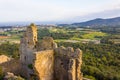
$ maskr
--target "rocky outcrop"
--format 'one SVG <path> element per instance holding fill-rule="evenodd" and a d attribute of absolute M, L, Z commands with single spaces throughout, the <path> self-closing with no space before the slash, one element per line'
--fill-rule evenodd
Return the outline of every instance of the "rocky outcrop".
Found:
<path fill-rule="evenodd" d="M 38 42 L 37 39 L 37 27 L 33 24 L 31 24 L 27 29 L 27 30 L 24 35 L 22 39 L 21 38 L 20 49 L 20 59 L 22 67 L 23 72 L 25 73 L 24 76 L 27 76 L 28 79 L 34 78 L 40 80 L 82 80 L 81 66 L 82 62 L 82 51 L 79 49 L 74 50 L 72 47 L 64 48 L 66 47 L 57 47 L 57 45 L 54 41 L 52 37 L 44 37 L 42 41 Z"/>
<path fill-rule="evenodd" d="M 26 80 L 22 78 L 22 77 L 14 75 L 13 73 L 7 72 L 6 76 L 5 74 L 4 80 Z"/>
<path fill-rule="evenodd" d="M 8 61 L 1 64 L 0 65 L 1 69 L 2 68 L 3 73 L 11 72 L 18 75 L 20 74 L 21 69 L 20 65 L 21 67 L 20 60 L 18 59 L 12 59 Z"/>
<path fill-rule="evenodd" d="M 0 64 L 7 62 L 11 60 L 12 59 L 4 55 L 0 55 Z"/>

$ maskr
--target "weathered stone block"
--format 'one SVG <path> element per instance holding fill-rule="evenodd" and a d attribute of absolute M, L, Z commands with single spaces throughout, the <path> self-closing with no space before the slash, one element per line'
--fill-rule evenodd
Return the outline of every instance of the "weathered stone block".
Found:
<path fill-rule="evenodd" d="M 35 52 L 34 68 L 36 73 L 39 77 L 39 80 L 54 80 L 54 51 L 52 50 L 47 50 L 43 51 Z"/>

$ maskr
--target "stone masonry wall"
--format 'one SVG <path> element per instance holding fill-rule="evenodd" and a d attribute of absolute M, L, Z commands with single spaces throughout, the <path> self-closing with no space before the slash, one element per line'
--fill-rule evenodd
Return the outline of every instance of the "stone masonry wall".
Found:
<path fill-rule="evenodd" d="M 82 80 L 81 66 L 82 62 L 82 53 L 80 49 L 76 49 L 74 52 L 74 49 L 70 47 L 67 48 L 63 47 L 58 47 L 60 48 L 56 48 L 55 51 L 55 57 L 54 55 L 55 59 L 55 64 L 54 62 L 55 66 L 54 64 L 55 68 L 54 66 L 55 74 L 55 80 Z"/>
<path fill-rule="evenodd" d="M 43 51 L 35 52 L 35 58 L 36 56 L 34 63 L 34 68 L 36 72 L 36 73 L 39 77 L 39 80 L 54 80 L 54 51 L 52 50 L 47 50 Z"/>
<path fill-rule="evenodd" d="M 37 76 L 37 78 L 35 79 L 42 80 L 82 80 L 81 66 L 82 64 L 82 51 L 79 49 L 74 50 L 72 47 L 64 48 L 66 47 L 57 47 L 57 45 L 54 41 L 52 37 L 44 37 L 42 41 L 38 42 L 37 39 L 37 27 L 33 24 L 31 24 L 27 29 L 27 30 L 24 35 L 22 39 L 21 38 L 20 49 L 20 59 L 22 67 L 22 71 L 25 71 L 24 74 L 30 80 L 33 76 L 33 78 Z M 30 70 L 30 67 L 33 67 L 33 69 L 31 68 Z"/>

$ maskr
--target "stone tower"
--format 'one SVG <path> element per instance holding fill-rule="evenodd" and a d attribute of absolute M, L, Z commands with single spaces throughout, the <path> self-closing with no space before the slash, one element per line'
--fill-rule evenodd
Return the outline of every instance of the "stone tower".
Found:
<path fill-rule="evenodd" d="M 27 30 L 24 35 L 22 39 L 21 38 L 20 49 L 20 60 L 22 65 L 21 69 L 23 76 L 27 77 L 28 80 L 32 80 L 30 79 L 37 80 L 82 80 L 81 66 L 82 64 L 82 51 L 79 49 L 74 50 L 72 47 L 64 48 L 66 47 L 57 47 L 57 45 L 54 41 L 52 37 L 44 37 L 42 41 L 38 42 L 37 37 L 37 27 L 33 24 L 31 24 L 31 25 L 27 27 Z"/>
<path fill-rule="evenodd" d="M 23 38 L 21 39 L 20 46 L 20 59 L 23 64 L 29 64 L 27 63 L 32 64 L 33 60 L 32 62 L 33 56 L 33 52 L 36 51 L 35 46 L 36 48 L 37 38 L 37 29 L 36 25 L 32 23 L 29 27 L 28 25 L 26 32 L 24 34 Z"/>
<path fill-rule="evenodd" d="M 27 39 L 27 43 L 29 47 L 34 48 L 36 46 L 37 38 L 37 29 L 36 25 L 32 23 L 28 28 L 27 26 L 27 30 L 25 34 L 27 36 L 25 36 Z"/>

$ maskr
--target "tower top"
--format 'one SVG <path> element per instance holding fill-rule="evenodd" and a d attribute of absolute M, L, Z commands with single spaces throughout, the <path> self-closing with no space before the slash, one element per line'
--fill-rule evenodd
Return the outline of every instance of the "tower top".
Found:
<path fill-rule="evenodd" d="M 33 23 L 31 23 L 27 28 L 25 35 L 26 36 L 24 36 L 29 47 L 30 46 L 34 47 L 36 45 L 37 39 L 37 26 Z"/>
<path fill-rule="evenodd" d="M 26 28 L 33 30 L 31 31 L 35 31 L 36 33 L 37 29 L 37 26 L 33 23 L 32 23 Z"/>
<path fill-rule="evenodd" d="M 33 23 L 31 23 L 30 26 L 37 26 Z"/>

